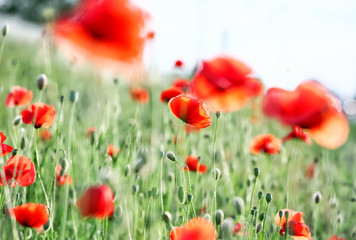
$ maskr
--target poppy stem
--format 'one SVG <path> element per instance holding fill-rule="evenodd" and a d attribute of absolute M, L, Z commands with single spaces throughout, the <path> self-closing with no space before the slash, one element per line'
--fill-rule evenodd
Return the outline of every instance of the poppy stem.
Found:
<path fill-rule="evenodd" d="M 175 155 L 177 158 L 178 151 L 178 147 L 179 137 L 181 132 L 184 125 L 184 123 L 182 120 L 178 131 L 176 140 L 175 145 Z M 177 189 L 177 161 L 175 161 L 175 189 Z"/>
<path fill-rule="evenodd" d="M 215 173 L 216 163 L 216 144 L 218 129 L 219 122 L 220 112 L 218 116 L 218 114 L 216 114 L 216 119 L 215 130 L 213 142 L 213 160 L 214 166 L 213 170 Z M 213 213 L 214 215 L 217 209 L 217 182 L 218 180 L 216 176 L 214 176 L 214 211 Z"/>
<path fill-rule="evenodd" d="M 162 213 L 163 215 L 164 209 L 163 193 L 163 164 L 164 154 L 162 154 L 160 165 L 160 196 Z"/>
<path fill-rule="evenodd" d="M 125 197 L 125 202 L 126 218 L 127 222 L 128 234 L 129 240 L 132 240 L 131 232 L 130 227 L 128 210 L 127 203 L 127 201 Z"/>
<path fill-rule="evenodd" d="M 269 204 L 268 202 L 267 204 L 266 211 L 264 219 L 263 218 L 262 230 L 261 235 L 262 233 L 262 240 L 264 240 L 265 235 L 264 232 L 266 217 L 268 216 Z"/>
<path fill-rule="evenodd" d="M 1 42 L 0 49 L 0 63 L 3 63 L 1 61 L 3 53 L 3 50 L 5 45 L 5 41 L 6 37 L 4 36 Z"/>

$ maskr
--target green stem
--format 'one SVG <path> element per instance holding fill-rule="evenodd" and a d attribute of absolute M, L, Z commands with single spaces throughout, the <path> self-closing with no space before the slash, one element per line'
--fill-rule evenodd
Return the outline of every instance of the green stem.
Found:
<path fill-rule="evenodd" d="M 175 149 L 175 155 L 177 159 L 178 151 L 178 147 L 179 137 L 181 132 L 184 125 L 184 124 L 183 120 L 180 125 L 178 133 L 176 138 Z M 175 161 L 175 189 L 177 189 L 177 161 Z"/>

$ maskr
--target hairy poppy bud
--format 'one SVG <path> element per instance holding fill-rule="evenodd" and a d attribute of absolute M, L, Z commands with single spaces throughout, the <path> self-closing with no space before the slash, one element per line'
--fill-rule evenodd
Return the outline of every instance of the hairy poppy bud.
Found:
<path fill-rule="evenodd" d="M 219 180 L 221 176 L 221 172 L 220 169 L 216 168 L 213 170 L 213 175 L 216 181 L 218 181 Z"/>
<path fill-rule="evenodd" d="M 78 101 L 79 95 L 77 91 L 71 90 L 70 93 L 69 97 L 71 102 L 74 103 Z"/>
<path fill-rule="evenodd" d="M 261 191 L 259 191 L 258 194 L 258 199 L 260 200 L 263 196 L 263 192 Z"/>
<path fill-rule="evenodd" d="M 22 137 L 21 140 L 20 145 L 20 149 L 23 150 L 25 149 L 26 141 L 24 137 Z"/>
<path fill-rule="evenodd" d="M 259 234 L 261 232 L 262 228 L 262 224 L 263 223 L 259 222 L 256 227 L 256 234 Z"/>
<path fill-rule="evenodd" d="M 321 193 L 319 191 L 315 193 L 314 192 L 313 198 L 315 203 L 317 204 L 321 201 L 322 197 Z"/>
<path fill-rule="evenodd" d="M 238 214 L 242 214 L 242 211 L 243 213 L 245 208 L 244 201 L 241 197 L 234 197 L 233 199 L 233 203 L 236 210 Z"/>
<path fill-rule="evenodd" d="M 210 214 L 206 213 L 203 217 L 203 219 L 207 219 L 205 220 L 211 221 L 211 217 Z"/>
<path fill-rule="evenodd" d="M 185 197 L 186 199 L 184 188 L 183 186 L 179 186 L 178 189 L 178 198 L 180 203 L 183 204 L 185 203 Z"/>
<path fill-rule="evenodd" d="M 254 175 L 256 178 L 260 175 L 260 171 L 259 168 L 254 168 Z"/>
<path fill-rule="evenodd" d="M 135 194 L 139 191 L 139 186 L 135 184 L 135 185 L 132 186 L 132 193 Z"/>
<path fill-rule="evenodd" d="M 17 149 L 13 149 L 12 153 L 12 157 L 13 156 L 17 155 L 18 150 Z"/>
<path fill-rule="evenodd" d="M 166 211 L 162 214 L 162 217 L 163 221 L 167 223 L 168 225 L 172 220 L 172 216 L 170 212 Z"/>
<path fill-rule="evenodd" d="M 271 193 L 267 193 L 266 196 L 266 202 L 269 203 L 272 201 L 272 194 Z"/>
<path fill-rule="evenodd" d="M 255 214 L 255 209 L 251 209 L 250 213 L 253 217 Z"/>
<path fill-rule="evenodd" d="M 221 229 L 222 239 L 227 239 L 231 238 L 232 235 L 234 231 L 234 227 L 235 227 L 232 219 L 230 218 L 228 218 L 224 220 L 221 225 Z"/>
<path fill-rule="evenodd" d="M 5 37 L 8 33 L 9 29 L 9 25 L 7 24 L 5 24 L 2 29 L 2 36 Z"/>
<path fill-rule="evenodd" d="M 187 202 L 190 203 L 193 199 L 193 195 L 192 194 L 188 194 L 187 197 Z"/>
<path fill-rule="evenodd" d="M 164 155 L 165 154 L 164 151 L 160 151 L 160 157 L 162 158 Z"/>
<path fill-rule="evenodd" d="M 285 216 L 287 220 L 289 217 L 289 212 L 287 211 L 285 211 Z"/>
<path fill-rule="evenodd" d="M 167 152 L 167 154 L 166 155 L 168 159 L 172 161 L 176 161 L 176 158 L 174 153 L 172 152 Z"/>
<path fill-rule="evenodd" d="M 174 173 L 173 172 L 169 172 L 168 175 L 168 181 L 171 182 L 173 181 L 174 177 Z"/>
<path fill-rule="evenodd" d="M 47 222 L 43 227 L 43 229 L 45 232 L 49 230 L 51 225 L 50 219 L 49 218 Z"/>
<path fill-rule="evenodd" d="M 259 216 L 259 220 L 262 221 L 263 221 L 264 217 L 265 219 L 265 214 L 263 213 L 262 212 Z"/>
<path fill-rule="evenodd" d="M 224 212 L 220 209 L 215 212 L 215 217 L 216 225 L 220 225 L 224 219 Z"/>
<path fill-rule="evenodd" d="M 281 218 L 283 217 L 283 211 L 279 211 L 278 214 L 280 219 Z"/>
<path fill-rule="evenodd" d="M 16 126 L 21 122 L 22 116 L 16 116 L 13 121 L 14 126 Z"/>
<path fill-rule="evenodd" d="M 64 96 L 62 94 L 59 99 L 61 104 L 62 104 L 64 100 Z"/>
<path fill-rule="evenodd" d="M 222 112 L 218 111 L 216 113 L 216 118 L 218 119 L 220 117 L 221 113 Z"/>
<path fill-rule="evenodd" d="M 47 76 L 45 74 L 41 74 L 37 79 L 37 86 L 39 90 L 42 90 L 47 86 L 48 80 Z"/>
<path fill-rule="evenodd" d="M 124 175 L 127 176 L 128 176 L 128 175 L 130 172 L 130 165 L 127 165 L 124 170 Z"/>

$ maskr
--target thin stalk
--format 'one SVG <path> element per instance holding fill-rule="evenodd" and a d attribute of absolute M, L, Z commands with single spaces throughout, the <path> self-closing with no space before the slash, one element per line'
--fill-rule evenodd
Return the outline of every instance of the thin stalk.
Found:
<path fill-rule="evenodd" d="M 178 154 L 178 147 L 179 137 L 181 132 L 184 125 L 184 124 L 183 120 L 180 125 L 176 139 L 175 148 L 175 154 L 176 158 Z M 177 189 L 177 161 L 175 161 L 175 189 Z"/>

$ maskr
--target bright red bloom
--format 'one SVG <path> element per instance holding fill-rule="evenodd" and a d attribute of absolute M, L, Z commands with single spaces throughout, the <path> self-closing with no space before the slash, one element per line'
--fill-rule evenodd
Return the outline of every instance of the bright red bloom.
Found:
<path fill-rule="evenodd" d="M 0 186 L 2 186 L 7 185 L 10 180 L 13 179 L 17 182 L 18 185 L 24 187 L 30 185 L 35 182 L 36 176 L 36 172 L 35 167 L 32 161 L 28 158 L 23 156 L 18 155 L 14 155 L 16 156 L 13 156 L 7 161 L 5 166 L 3 166 L 3 172 L 6 179 L 2 179 L 2 177 L 0 177 Z M 13 187 L 17 186 L 16 185 L 13 181 L 9 184 Z M 4 184 L 3 180 L 7 181 Z"/>
<path fill-rule="evenodd" d="M 236 223 L 235 226 L 233 233 L 235 234 L 239 233 L 240 229 L 241 231 L 242 224 L 239 222 L 240 223 Z"/>
<path fill-rule="evenodd" d="M 121 150 L 120 147 L 117 148 L 116 149 L 114 145 L 108 145 L 107 150 L 107 152 L 108 156 L 115 157 L 120 151 Z"/>
<path fill-rule="evenodd" d="M 205 128 L 211 125 L 210 113 L 204 103 L 200 100 L 196 98 L 192 97 L 188 95 L 182 94 L 171 99 L 168 104 L 172 113 L 178 118 L 186 123 L 194 126 L 198 128 Z"/>
<path fill-rule="evenodd" d="M 28 90 L 19 86 L 14 86 L 11 91 L 7 96 L 5 102 L 5 104 L 7 107 L 24 106 L 30 103 L 32 99 L 33 95 L 32 91 L 30 90 Z"/>
<path fill-rule="evenodd" d="M 302 212 L 296 212 L 292 210 L 288 209 L 283 209 L 283 215 L 282 219 L 280 219 L 278 211 L 275 217 L 275 222 L 277 226 L 281 226 L 280 233 L 282 236 L 285 234 L 287 225 L 287 221 L 285 216 L 285 212 L 288 211 L 289 212 L 288 225 L 288 232 L 291 237 L 296 240 L 312 240 L 308 226 L 305 223 L 304 219 L 302 218 L 303 214 Z"/>
<path fill-rule="evenodd" d="M 215 240 L 217 237 L 216 231 L 214 225 L 208 220 L 199 217 L 189 220 L 184 226 L 180 227 L 173 227 L 170 233 L 170 240 Z"/>
<path fill-rule="evenodd" d="M 14 148 L 6 144 L 4 144 L 2 143 L 6 140 L 6 136 L 1 132 L 0 133 L 0 156 L 4 156 L 12 152 L 13 149 Z"/>
<path fill-rule="evenodd" d="M 277 88 L 272 88 L 268 90 L 263 100 L 263 110 L 266 116 L 278 118 L 277 119 L 281 122 L 287 125 L 300 127 L 309 130 L 310 135 L 318 144 L 327 148 L 334 149 L 342 145 L 347 140 L 349 131 L 349 127 L 347 119 L 343 113 L 340 101 L 334 96 L 322 85 L 316 81 L 305 81 L 298 86 L 296 90 L 292 91 L 288 91 Z"/>
<path fill-rule="evenodd" d="M 114 195 L 111 189 L 106 185 L 101 185 L 97 186 L 93 186 L 88 189 L 80 198 L 77 202 L 77 206 L 81 213 L 82 217 L 104 218 L 112 215 L 114 211 Z"/>
<path fill-rule="evenodd" d="M 31 108 L 22 111 L 22 121 L 26 124 L 33 124 L 34 121 L 34 126 L 35 128 L 39 128 L 43 127 L 44 128 L 48 128 L 54 123 L 56 111 L 53 105 L 49 106 L 43 103 L 40 102 L 32 104 Z"/>
<path fill-rule="evenodd" d="M 168 103 L 171 98 L 175 97 L 184 93 L 182 89 L 172 86 L 174 87 L 170 87 L 170 88 L 165 90 L 161 92 L 161 97 L 160 95 L 161 101 L 161 102 L 165 102 Z"/>
<path fill-rule="evenodd" d="M 262 152 L 269 154 L 274 154 L 279 153 L 281 146 L 281 141 L 272 134 L 262 134 L 253 138 L 250 144 L 249 148 L 251 153 L 257 155 L 261 153 Z"/>
<path fill-rule="evenodd" d="M 198 156 L 190 155 L 186 157 L 186 164 L 188 167 L 190 172 L 191 171 L 203 173 L 206 173 L 207 171 L 207 166 L 202 164 L 200 164 L 199 160 L 200 160 Z M 185 170 L 187 170 L 186 167 Z"/>
<path fill-rule="evenodd" d="M 72 178 L 68 175 L 66 173 L 61 176 L 61 172 L 62 168 L 61 165 L 57 164 L 55 169 L 56 175 L 56 180 L 60 187 L 61 186 L 62 186 L 67 183 L 69 185 L 73 184 L 72 183 Z"/>
<path fill-rule="evenodd" d="M 148 32 L 146 36 L 147 38 L 148 39 L 153 40 L 155 37 L 155 32 L 151 31 L 149 32 Z"/>
<path fill-rule="evenodd" d="M 327 240 L 346 240 L 344 238 L 340 238 L 336 235 L 333 236 L 329 239 Z"/>
<path fill-rule="evenodd" d="M 87 133 L 86 136 L 89 137 L 91 136 L 92 132 L 95 133 L 96 129 L 94 127 L 90 127 L 87 129 Z"/>
<path fill-rule="evenodd" d="M 150 16 L 144 11 L 131 3 L 130 0 L 82 0 L 77 7 L 57 20 L 54 25 L 54 32 L 59 44 L 68 45 L 76 52 L 80 54 L 88 57 L 88 59 L 95 59 L 100 58 L 131 63 L 141 60 L 147 33 L 145 34 L 146 22 Z"/>
<path fill-rule="evenodd" d="M 305 142 L 305 143 L 309 145 L 311 144 L 311 140 L 308 134 L 301 128 L 297 126 L 294 126 L 291 132 L 282 139 L 283 142 L 296 138 L 301 140 Z"/>
<path fill-rule="evenodd" d="M 137 102 L 143 104 L 148 102 L 150 97 L 149 92 L 145 89 L 138 87 L 130 90 L 130 94 L 132 99 Z"/>
<path fill-rule="evenodd" d="M 44 224 L 45 225 L 48 221 L 49 219 L 49 215 L 48 210 L 46 205 L 42 204 L 30 203 L 26 203 L 9 210 L 10 214 L 14 215 L 18 223 L 25 227 L 29 227 L 34 228 L 39 232 L 41 232 Z"/>
<path fill-rule="evenodd" d="M 235 59 L 228 57 L 219 57 L 209 61 L 203 61 L 200 69 L 194 77 L 190 87 L 193 94 L 204 101 L 212 111 L 232 112 L 241 109 L 250 99 L 259 95 L 262 91 L 263 87 L 260 81 L 251 77 L 251 69 L 241 62 Z"/>
<path fill-rule="evenodd" d="M 42 141 L 50 141 L 52 137 L 52 135 L 50 131 L 46 129 L 41 129 L 39 132 L 39 136 Z"/>
<path fill-rule="evenodd" d="M 177 79 L 173 82 L 172 86 L 179 88 L 183 91 L 185 92 L 189 87 L 190 84 L 188 80 L 187 79 L 179 78 Z"/>
<path fill-rule="evenodd" d="M 183 62 L 180 60 L 176 60 L 175 64 L 173 65 L 177 68 L 182 68 L 183 66 Z"/>

